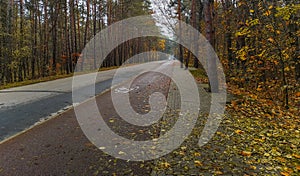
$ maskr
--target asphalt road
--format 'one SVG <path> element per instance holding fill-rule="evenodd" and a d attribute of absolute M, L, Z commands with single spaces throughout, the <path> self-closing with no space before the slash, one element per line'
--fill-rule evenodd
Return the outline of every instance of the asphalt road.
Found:
<path fill-rule="evenodd" d="M 123 155 L 141 156 L 145 156 L 145 152 L 138 150 L 134 150 L 129 143 L 121 143 L 114 138 L 110 138 L 100 125 L 95 129 L 89 126 L 89 129 L 95 130 L 91 133 L 98 135 L 104 135 L 106 138 L 99 139 L 110 144 L 115 143 L 113 150 L 118 151 L 116 155 L 111 155 L 93 144 L 94 140 L 89 140 L 90 135 L 84 132 L 81 121 L 78 118 L 78 111 L 75 115 L 75 109 L 84 114 L 85 118 L 89 119 L 85 122 L 98 125 L 99 122 L 107 124 L 110 130 L 121 137 L 126 138 L 130 141 L 142 141 L 156 138 L 159 134 L 160 124 L 156 123 L 147 127 L 135 125 L 126 121 L 116 110 L 112 97 L 118 95 L 130 94 L 130 103 L 132 108 L 139 114 L 151 113 L 153 106 L 150 107 L 149 96 L 154 93 L 160 92 L 166 99 L 170 90 L 170 86 L 171 79 L 167 76 L 156 72 L 159 71 L 173 71 L 174 62 L 161 63 L 139 66 L 139 70 L 143 70 L 144 73 L 134 74 L 133 67 L 127 67 L 130 72 L 125 71 L 120 73 L 119 77 L 112 79 L 126 79 L 126 77 L 133 77 L 129 80 L 115 86 L 110 90 L 106 91 L 93 99 L 86 101 L 71 109 L 50 119 L 46 122 L 36 126 L 25 132 L 7 140 L 0 142 L 0 175 L 6 176 L 15 175 L 150 175 L 152 171 L 153 161 L 139 161 L 124 159 L 117 159 L 116 156 Z M 101 110 L 102 118 L 98 118 L 98 114 L 94 114 L 96 108 L 94 102 L 96 102 L 96 106 Z M 166 105 L 164 101 L 159 101 L 154 104 L 158 106 L 162 103 Z M 150 70 L 150 72 L 144 72 L 144 70 Z M 83 94 L 87 94 L 84 90 Z M 94 117 L 92 120 L 88 118 Z M 133 90 L 130 88 L 137 88 Z"/>
<path fill-rule="evenodd" d="M 41 120 L 52 116 L 61 111 L 68 109 L 73 104 L 72 99 L 72 83 L 73 77 L 36 84 L 3 90 L 0 91 L 0 141 L 10 137 L 34 125 Z M 96 95 L 110 88 L 114 84 L 119 84 L 139 74 L 148 70 L 153 70 L 168 61 L 158 61 L 149 63 L 131 66 L 122 68 L 122 77 L 114 78 L 114 75 L 117 70 L 104 71 L 98 74 L 96 79 L 95 90 Z M 89 90 L 93 85 L 89 85 L 88 82 L 89 75 L 80 75 L 79 77 L 81 86 L 79 86 L 79 89 L 85 89 Z M 81 102 L 91 97 L 89 95 L 83 95 L 80 99 Z"/>

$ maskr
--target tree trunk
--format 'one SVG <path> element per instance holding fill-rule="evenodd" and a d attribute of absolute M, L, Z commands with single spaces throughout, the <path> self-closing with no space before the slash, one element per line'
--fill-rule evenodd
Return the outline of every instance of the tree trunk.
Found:
<path fill-rule="evenodd" d="M 214 0 L 205 0 L 204 3 L 204 17 L 206 25 L 206 37 L 209 43 L 214 47 L 215 42 L 214 44 L 215 38 L 214 40 L 215 34 L 213 24 L 213 16 L 214 4 Z M 216 61 L 216 56 L 215 58 L 214 54 L 208 54 L 210 53 L 206 54 L 209 56 L 208 61 L 208 65 L 207 66 L 208 70 L 207 70 L 210 81 L 210 88 L 211 92 L 216 93 L 220 92 L 219 91 L 219 86 L 218 79 Z"/>
<path fill-rule="evenodd" d="M 178 0 L 178 8 L 177 13 L 178 13 L 179 29 L 179 60 L 181 63 L 181 68 L 183 68 L 183 48 L 181 44 L 182 32 L 181 27 L 182 29 L 181 24 L 181 18 L 182 20 L 181 15 L 181 0 Z"/>
<path fill-rule="evenodd" d="M 47 10 L 48 4 L 48 0 L 45 0 L 44 5 L 44 22 L 45 20 L 44 25 L 44 45 L 43 49 L 44 47 L 43 56 L 44 60 L 43 65 L 43 77 L 47 76 L 49 75 L 48 71 L 49 73 L 49 67 L 48 69 L 49 64 L 48 53 L 49 48 L 48 45 L 49 40 L 48 31 L 48 8 Z"/>
<path fill-rule="evenodd" d="M 84 47 L 86 46 L 87 42 L 89 29 L 90 15 L 90 0 L 86 0 L 87 11 L 87 15 L 85 27 L 84 42 Z"/>

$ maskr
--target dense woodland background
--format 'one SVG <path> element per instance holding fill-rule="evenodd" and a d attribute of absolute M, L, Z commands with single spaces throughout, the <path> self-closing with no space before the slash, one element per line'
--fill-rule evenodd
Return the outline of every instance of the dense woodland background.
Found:
<path fill-rule="evenodd" d="M 185 21 L 200 31 L 214 47 L 225 69 L 228 82 L 239 89 L 255 92 L 274 103 L 288 108 L 290 104 L 299 106 L 300 88 L 300 2 L 296 0 L 194 0 L 173 0 L 162 2 L 160 6 L 158 1 L 136 0 L 72 0 L 0 0 L 0 85 L 4 85 L 54 75 L 69 74 L 74 71 L 75 64 L 81 62 L 80 57 L 81 51 L 90 39 L 100 31 L 113 23 L 133 16 L 153 14 L 157 11 L 169 18 L 176 18 Z M 109 55 L 102 67 L 119 66 L 128 58 L 143 51 L 163 51 L 177 53 L 179 59 L 187 65 L 200 66 L 186 48 L 180 46 L 172 49 L 169 41 L 155 38 L 138 38 L 124 43 Z M 152 8 L 151 3 L 156 3 L 160 8 Z M 169 22 L 170 28 L 175 24 Z M 156 30 L 160 30 L 158 26 Z"/>

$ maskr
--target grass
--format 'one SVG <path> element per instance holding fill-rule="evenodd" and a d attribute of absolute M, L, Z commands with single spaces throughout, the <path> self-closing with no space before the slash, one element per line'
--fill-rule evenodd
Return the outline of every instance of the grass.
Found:
<path fill-rule="evenodd" d="M 194 77 L 196 81 L 203 83 L 208 83 L 208 77 L 205 71 L 206 70 L 200 69 L 196 69 L 194 70 L 190 70 L 190 72 Z"/>
<path fill-rule="evenodd" d="M 61 79 L 71 77 L 73 76 L 73 73 L 69 74 L 57 75 L 49 76 L 45 77 L 36 79 L 28 80 L 27 80 L 20 82 L 11 83 L 4 85 L 0 85 L 0 90 L 16 87 L 24 86 L 34 84 L 39 83 Z M 99 71 L 105 71 L 119 68 L 116 66 L 112 66 L 114 67 L 104 67 L 99 69 Z M 86 72 L 85 72 L 81 74 L 86 74 Z"/>
<path fill-rule="evenodd" d="M 74 75 L 72 74 L 63 74 L 65 75 L 60 75 L 50 76 L 36 79 L 21 81 L 23 82 L 8 83 L 10 84 L 2 85 L 0 86 L 0 90 L 16 87 L 24 86 L 38 83 L 50 81 L 60 79 L 70 77 Z"/>

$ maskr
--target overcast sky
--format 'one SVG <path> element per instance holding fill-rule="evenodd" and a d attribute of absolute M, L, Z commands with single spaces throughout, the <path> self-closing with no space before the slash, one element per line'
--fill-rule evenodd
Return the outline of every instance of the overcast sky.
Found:
<path fill-rule="evenodd" d="M 169 0 L 163 0 L 165 1 L 159 0 L 151 0 L 152 4 L 152 7 L 155 13 L 153 15 L 157 22 L 157 27 L 158 25 L 161 29 L 164 36 L 165 35 L 172 38 L 173 36 L 173 34 L 172 27 L 176 26 L 175 25 L 175 20 L 172 19 L 170 15 L 169 17 L 168 11 L 172 10 L 173 12 L 174 10 L 168 8 L 168 6 Z"/>

